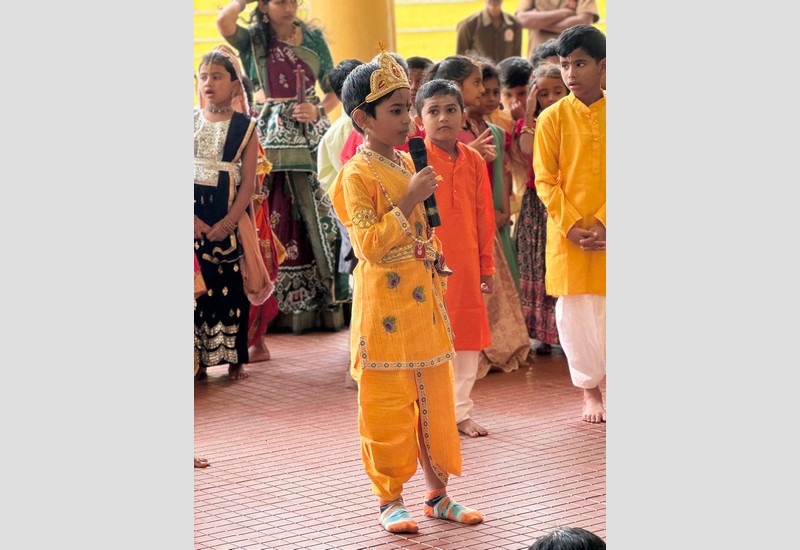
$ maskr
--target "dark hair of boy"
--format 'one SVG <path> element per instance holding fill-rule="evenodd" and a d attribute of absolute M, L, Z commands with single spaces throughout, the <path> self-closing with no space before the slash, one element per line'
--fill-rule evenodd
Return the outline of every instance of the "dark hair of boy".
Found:
<path fill-rule="evenodd" d="M 419 56 L 412 56 L 405 59 L 409 69 L 420 69 L 424 70 L 433 65 L 433 61 L 427 58 Z"/>
<path fill-rule="evenodd" d="M 344 59 L 329 72 L 329 79 L 331 87 L 337 98 L 341 101 L 342 89 L 346 78 L 355 67 L 365 63 L 363 61 L 356 59 Z"/>
<path fill-rule="evenodd" d="M 423 107 L 426 100 L 439 95 L 449 95 L 455 97 L 462 113 L 464 110 L 463 98 L 460 90 L 454 82 L 448 79 L 438 78 L 430 80 L 421 86 L 417 92 L 416 96 L 415 107 L 418 114 L 422 117 Z"/>
<path fill-rule="evenodd" d="M 527 86 L 531 75 L 533 71 L 533 67 L 527 59 L 519 56 L 513 56 L 503 60 L 496 66 L 500 75 L 500 83 L 502 88 L 512 88 L 520 86 Z"/>
<path fill-rule="evenodd" d="M 606 545 L 605 541 L 595 534 L 582 528 L 576 527 L 558 527 L 552 531 L 538 538 L 534 543 L 529 546 L 528 550 L 606 550 Z"/>
<path fill-rule="evenodd" d="M 356 66 L 347 76 L 342 88 L 342 97 L 341 99 L 344 110 L 351 119 L 354 127 L 360 134 L 364 135 L 364 131 L 356 122 L 352 116 L 353 111 L 358 107 L 371 117 L 375 118 L 377 105 L 390 98 L 394 93 L 385 94 L 372 102 L 365 102 L 366 97 L 371 93 L 371 89 L 370 78 L 373 72 L 380 69 L 379 63 L 371 62 Z"/>
<path fill-rule="evenodd" d="M 536 68 L 549 57 L 554 56 L 558 56 L 557 47 L 557 38 L 550 38 L 535 48 L 532 54 L 530 61 L 533 67 Z"/>
<path fill-rule="evenodd" d="M 565 30 L 560 34 L 557 40 L 557 54 L 561 57 L 567 57 L 574 51 L 579 48 L 583 49 L 588 55 L 598 62 L 606 58 L 606 35 L 599 29 L 591 25 L 576 25 Z"/>

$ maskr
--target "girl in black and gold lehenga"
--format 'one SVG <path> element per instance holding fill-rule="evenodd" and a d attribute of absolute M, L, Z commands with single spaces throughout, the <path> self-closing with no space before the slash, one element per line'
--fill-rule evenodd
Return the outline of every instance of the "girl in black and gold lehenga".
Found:
<path fill-rule="evenodd" d="M 235 231 L 238 221 L 252 201 L 255 185 L 258 146 L 254 119 L 244 113 L 249 112 L 241 80 L 241 70 L 235 53 L 226 46 L 219 46 L 204 56 L 199 66 L 198 91 L 200 106 L 194 114 L 194 246 L 207 292 L 196 298 L 194 329 L 195 354 L 200 364 L 196 378 L 204 377 L 206 367 L 229 363 L 229 376 L 233 379 L 245 378 L 248 374 L 242 367 L 248 360 L 247 330 L 250 303 L 245 293 L 239 261 L 244 251 Z"/>
<path fill-rule="evenodd" d="M 337 268 L 338 255 L 341 239 L 329 198 L 319 184 L 316 174 L 317 149 L 323 134 L 331 125 L 326 113 L 337 105 L 338 101 L 328 82 L 328 74 L 333 67 L 332 57 L 321 30 L 309 27 L 297 18 L 297 0 L 256 0 L 247 29 L 237 23 L 238 17 L 252 1 L 235 0 L 220 10 L 216 25 L 224 39 L 237 50 L 245 72 L 254 84 L 256 109 L 261 142 L 273 169 L 265 181 L 273 231 L 286 250 L 286 257 L 279 269 L 274 291 L 278 301 L 280 313 L 269 327 L 279 329 L 290 329 L 297 334 L 316 329 L 339 330 L 345 325 L 343 304 L 351 301 L 348 275 Z M 325 94 L 321 102 L 314 91 L 317 81 Z"/>

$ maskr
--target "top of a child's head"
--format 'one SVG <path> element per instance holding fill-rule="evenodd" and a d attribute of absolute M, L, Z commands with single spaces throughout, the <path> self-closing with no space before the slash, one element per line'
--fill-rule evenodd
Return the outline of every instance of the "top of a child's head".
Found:
<path fill-rule="evenodd" d="M 528 550 L 606 550 L 606 544 L 604 540 L 597 535 L 585 529 L 577 527 L 559 527 L 548 533 L 538 538 L 534 543 L 529 546 Z"/>
<path fill-rule="evenodd" d="M 531 75 L 533 71 L 533 67 L 528 60 L 520 56 L 514 56 L 503 59 L 497 66 L 500 77 L 500 83 L 502 88 L 512 88 L 520 86 L 527 86 Z"/>
<path fill-rule="evenodd" d="M 556 78 L 560 80 L 562 79 L 562 75 L 560 66 L 549 62 L 544 62 L 536 67 L 533 72 L 531 78 L 531 82 L 535 82 L 543 78 Z"/>
<path fill-rule="evenodd" d="M 409 69 L 420 69 L 424 70 L 433 65 L 433 61 L 427 58 L 419 56 L 412 56 L 405 59 Z"/>
<path fill-rule="evenodd" d="M 357 109 L 364 111 L 369 116 L 374 118 L 376 114 L 376 107 L 391 97 L 396 90 L 403 88 L 409 89 L 410 87 L 407 76 L 403 69 L 391 55 L 383 51 L 379 56 L 380 61 L 361 64 L 352 69 L 346 78 L 342 87 L 342 99 L 343 109 L 350 117 L 356 130 L 363 135 L 364 131 L 358 124 L 353 115 Z"/>
<path fill-rule="evenodd" d="M 592 25 L 576 25 L 565 30 L 559 35 L 556 46 L 557 54 L 561 57 L 567 57 L 578 48 L 582 49 L 591 57 L 599 63 L 601 60 L 606 58 L 606 35 L 599 29 Z"/>
<path fill-rule="evenodd" d="M 234 62 L 234 58 L 238 60 L 233 53 L 223 46 L 218 46 L 209 52 L 203 55 L 197 69 L 199 70 L 204 66 L 218 65 L 225 68 L 227 72 L 231 75 L 231 80 L 235 81 L 239 80 Z"/>
<path fill-rule="evenodd" d="M 344 59 L 329 72 L 329 80 L 332 90 L 340 101 L 342 100 L 342 89 L 346 78 L 353 69 L 358 66 L 364 64 L 363 61 L 356 59 Z"/>
<path fill-rule="evenodd" d="M 415 107 L 418 114 L 422 115 L 426 101 L 434 97 L 441 96 L 450 96 L 454 97 L 460 108 L 460 112 L 464 112 L 464 107 L 463 98 L 460 90 L 456 84 L 452 81 L 447 79 L 437 78 L 428 81 L 421 86 L 417 92 L 416 96 Z"/>
<path fill-rule="evenodd" d="M 447 57 L 441 61 L 433 64 L 428 69 L 424 81 L 427 81 L 439 78 L 453 81 L 461 84 L 476 71 L 481 71 L 479 66 L 472 58 L 462 55 L 455 55 Z"/>
<path fill-rule="evenodd" d="M 550 38 L 536 47 L 531 56 L 530 63 L 535 68 L 544 62 L 549 58 L 554 56 L 558 58 L 557 44 L 557 38 Z"/>

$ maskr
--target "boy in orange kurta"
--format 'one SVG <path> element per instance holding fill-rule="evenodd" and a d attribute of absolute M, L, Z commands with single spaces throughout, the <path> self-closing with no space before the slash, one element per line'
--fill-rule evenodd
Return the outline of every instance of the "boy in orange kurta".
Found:
<path fill-rule="evenodd" d="M 405 507 L 401 491 L 421 462 L 427 489 L 423 510 L 427 516 L 472 525 L 483 521 L 483 515 L 452 500 L 445 492 L 449 476 L 461 474 L 461 453 L 453 406 L 452 335 L 443 297 L 449 270 L 445 267 L 441 244 L 427 221 L 423 202 L 437 187 L 436 174 L 429 166 L 416 174 L 408 154 L 394 149 L 406 141 L 411 122 L 408 112 L 410 105 L 409 83 L 402 68 L 389 54 L 381 53 L 378 63 L 359 65 L 346 77 L 342 92 L 343 105 L 358 132 L 364 135 L 364 144 L 342 168 L 330 192 L 334 210 L 349 233 L 358 262 L 354 272 L 354 293 L 351 326 L 351 373 L 358 384 L 358 420 L 362 459 L 380 507 L 379 523 L 391 533 L 417 533 L 418 526 Z"/>
<path fill-rule="evenodd" d="M 491 186 L 485 161 L 477 151 L 458 141 L 457 137 L 466 117 L 462 96 L 458 87 L 451 80 L 435 79 L 424 84 L 416 94 L 417 115 L 414 120 L 425 129 L 429 164 L 442 179 L 435 195 L 442 223 L 437 232 L 453 274 L 448 280 L 448 292 L 445 299 L 454 335 L 455 358 L 453 362 L 455 381 L 455 410 L 459 431 L 471 437 L 487 435 L 487 431 L 471 419 L 473 403 L 470 397 L 477 375 L 480 351 L 491 344 L 490 328 L 483 293 L 490 293 L 493 287 L 492 280 L 495 270 L 493 255 L 495 221 Z"/>

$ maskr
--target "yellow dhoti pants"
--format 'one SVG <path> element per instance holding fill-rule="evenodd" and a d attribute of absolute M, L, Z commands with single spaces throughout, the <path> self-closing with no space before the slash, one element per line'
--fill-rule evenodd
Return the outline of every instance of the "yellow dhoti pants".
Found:
<path fill-rule="evenodd" d="M 357 361 L 353 368 L 354 379 L 359 379 L 359 429 L 363 462 L 367 473 L 372 481 L 372 492 L 383 500 L 394 500 L 401 496 L 404 485 L 415 473 L 421 452 L 426 452 L 438 478 L 446 485 L 449 475 L 460 475 L 462 464 L 460 444 L 455 418 L 452 365 L 449 361 L 436 366 L 403 370 L 390 370 L 360 369 Z M 421 430 L 425 449 L 420 449 L 417 430 Z"/>

